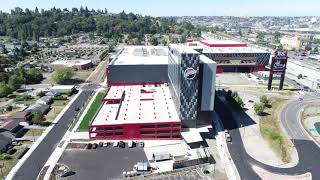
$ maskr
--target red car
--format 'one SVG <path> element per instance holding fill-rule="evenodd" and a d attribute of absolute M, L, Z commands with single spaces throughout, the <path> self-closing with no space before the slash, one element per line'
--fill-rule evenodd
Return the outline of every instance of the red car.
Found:
<path fill-rule="evenodd" d="M 98 146 L 99 144 L 99 147 L 103 147 L 103 142 L 99 142 Z"/>
<path fill-rule="evenodd" d="M 92 144 L 90 143 L 88 143 L 85 148 L 87 149 L 91 149 L 92 148 Z"/>

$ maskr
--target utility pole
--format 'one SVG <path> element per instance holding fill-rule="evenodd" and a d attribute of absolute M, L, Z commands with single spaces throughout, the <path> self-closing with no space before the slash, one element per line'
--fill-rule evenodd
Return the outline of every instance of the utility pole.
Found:
<path fill-rule="evenodd" d="M 1 177 L 4 178 L 4 176 L 2 168 L 6 167 L 4 166 L 4 162 L 1 166 L 0 164 Z"/>
<path fill-rule="evenodd" d="M 35 141 L 34 130 L 32 129 L 30 129 L 32 133 L 33 139 L 34 143 Z"/>

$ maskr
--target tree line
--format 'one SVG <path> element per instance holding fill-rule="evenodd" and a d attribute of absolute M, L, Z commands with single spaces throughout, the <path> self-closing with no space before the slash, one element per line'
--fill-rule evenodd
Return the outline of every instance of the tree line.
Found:
<path fill-rule="evenodd" d="M 4 97 L 10 94 L 14 91 L 18 89 L 24 84 L 35 84 L 41 82 L 41 81 L 43 78 L 41 71 L 34 68 L 27 70 L 22 67 L 19 68 L 13 72 L 9 73 L 0 72 L 0 97 Z"/>
<path fill-rule="evenodd" d="M 184 22 L 178 23 L 175 19 L 168 17 L 154 17 L 122 12 L 117 14 L 108 12 L 107 10 L 90 10 L 86 7 L 77 8 L 67 9 L 53 8 L 46 10 L 37 8 L 33 10 L 27 9 L 24 10 L 18 7 L 17 7 L 9 13 L 0 12 L 0 36 L 8 36 L 22 41 L 29 40 L 39 40 L 40 37 L 58 37 L 83 32 L 87 33 L 92 32 L 105 37 L 117 39 L 122 38 L 124 34 L 128 34 L 133 37 L 143 39 L 145 34 L 154 34 L 158 33 L 163 34 L 171 33 L 186 34 L 200 34 L 200 29 L 194 26 L 189 22 Z"/>

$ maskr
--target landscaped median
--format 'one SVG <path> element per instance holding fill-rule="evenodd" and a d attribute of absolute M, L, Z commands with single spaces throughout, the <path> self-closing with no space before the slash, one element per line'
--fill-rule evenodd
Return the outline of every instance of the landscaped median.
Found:
<path fill-rule="evenodd" d="M 315 104 L 311 105 L 307 105 L 307 106 L 303 108 L 303 110 L 300 115 L 302 124 L 307 133 L 318 143 L 320 143 L 320 135 L 319 137 L 320 131 L 320 104 Z"/>
<path fill-rule="evenodd" d="M 81 132 L 88 131 L 88 127 L 91 121 L 94 117 L 97 112 L 100 108 L 102 106 L 103 102 L 102 100 L 105 95 L 105 92 L 99 92 L 90 106 L 78 128 L 77 131 L 83 131 Z"/>
<path fill-rule="evenodd" d="M 278 115 L 279 111 L 284 104 L 287 100 L 285 99 L 274 98 L 270 98 L 269 103 L 271 107 L 267 108 L 266 107 L 265 113 L 266 115 L 261 117 L 260 122 L 260 131 L 262 136 L 268 143 L 274 152 L 280 157 L 283 162 L 287 163 L 291 162 L 292 157 L 291 156 L 293 149 L 293 148 L 289 140 L 282 130 L 280 126 L 280 122 L 278 118 Z"/>

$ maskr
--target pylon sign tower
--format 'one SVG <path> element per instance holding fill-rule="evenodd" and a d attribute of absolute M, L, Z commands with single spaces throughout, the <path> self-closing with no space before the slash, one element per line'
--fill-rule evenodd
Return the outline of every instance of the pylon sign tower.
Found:
<path fill-rule="evenodd" d="M 268 86 L 268 90 L 271 90 L 272 86 L 273 75 L 276 74 L 280 75 L 281 76 L 280 79 L 279 90 L 282 90 L 283 88 L 283 84 L 284 82 L 286 69 L 288 56 L 287 55 L 287 51 L 282 50 L 278 50 L 273 54 L 272 58 L 271 67 L 269 77 Z"/>

